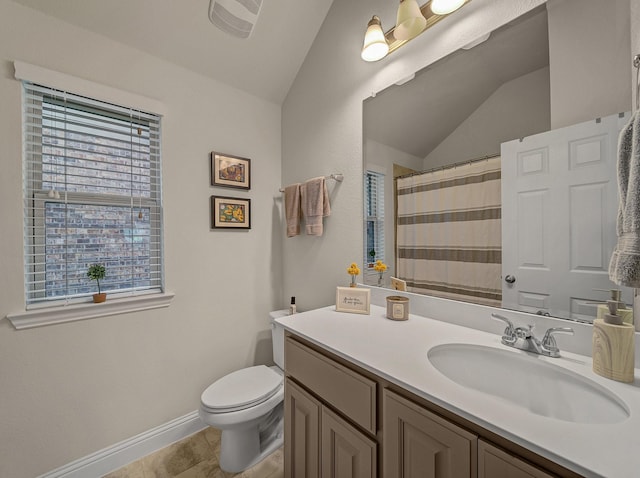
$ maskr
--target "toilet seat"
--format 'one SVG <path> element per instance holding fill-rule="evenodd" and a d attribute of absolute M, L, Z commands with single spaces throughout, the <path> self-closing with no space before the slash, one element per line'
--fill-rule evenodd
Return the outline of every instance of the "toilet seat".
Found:
<path fill-rule="evenodd" d="M 221 378 L 208 387 L 202 394 L 201 398 L 202 408 L 211 413 L 227 413 L 246 409 L 257 405 L 267 400 L 278 392 L 283 382 L 283 376 L 267 366 L 261 365 L 242 369 L 231 373 Z"/>

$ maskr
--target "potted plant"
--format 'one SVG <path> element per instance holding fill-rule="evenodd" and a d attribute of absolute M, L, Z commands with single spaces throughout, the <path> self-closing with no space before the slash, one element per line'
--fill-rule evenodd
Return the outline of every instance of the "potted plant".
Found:
<path fill-rule="evenodd" d="M 92 280 L 97 280 L 98 293 L 93 294 L 93 299 L 94 303 L 100 303 L 106 301 L 106 293 L 101 293 L 100 286 L 100 279 L 104 279 L 106 272 L 104 265 L 100 264 L 93 264 L 88 267 L 87 276 Z"/>

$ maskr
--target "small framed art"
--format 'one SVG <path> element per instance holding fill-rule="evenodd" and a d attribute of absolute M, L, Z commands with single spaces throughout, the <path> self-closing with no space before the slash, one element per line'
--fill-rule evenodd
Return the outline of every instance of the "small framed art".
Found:
<path fill-rule="evenodd" d="M 251 207 L 251 200 L 249 199 L 227 197 L 215 196 L 211 196 L 211 228 L 236 229 L 250 229 Z"/>
<path fill-rule="evenodd" d="M 370 289 L 366 288 L 348 287 L 336 287 L 336 311 L 353 313 L 366 314 L 370 314 Z"/>
<path fill-rule="evenodd" d="M 406 291 L 407 284 L 406 281 L 394 277 L 390 277 L 391 284 L 391 288 L 395 290 L 402 291 Z"/>
<path fill-rule="evenodd" d="M 250 165 L 250 159 L 233 156 L 215 152 L 211 152 L 211 185 L 216 186 L 229 187 L 248 190 L 250 189 L 250 178 L 251 174 Z"/>

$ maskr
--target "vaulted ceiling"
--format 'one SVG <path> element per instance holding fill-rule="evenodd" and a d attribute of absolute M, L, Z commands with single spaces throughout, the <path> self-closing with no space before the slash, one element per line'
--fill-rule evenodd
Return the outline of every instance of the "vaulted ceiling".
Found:
<path fill-rule="evenodd" d="M 18 3 L 140 50 L 275 103 L 282 103 L 333 1 L 329 0 L 264 0 L 251 36 L 247 39 L 236 38 L 216 28 L 208 19 L 209 0 L 13 0 Z"/>

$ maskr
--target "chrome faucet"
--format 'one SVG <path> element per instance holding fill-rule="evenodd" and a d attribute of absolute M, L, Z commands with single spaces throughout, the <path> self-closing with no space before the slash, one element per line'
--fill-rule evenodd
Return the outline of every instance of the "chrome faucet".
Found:
<path fill-rule="evenodd" d="M 560 352 L 553 334 L 562 333 L 572 335 L 574 334 L 573 329 L 568 327 L 552 327 L 547 330 L 542 340 L 537 339 L 532 333 L 534 326 L 529 324 L 527 328 L 521 327 L 515 328 L 512 322 L 507 317 L 494 313 L 490 316 L 496 320 L 503 321 L 506 325 L 501 342 L 505 345 L 529 352 L 551 357 L 560 357 Z"/>

